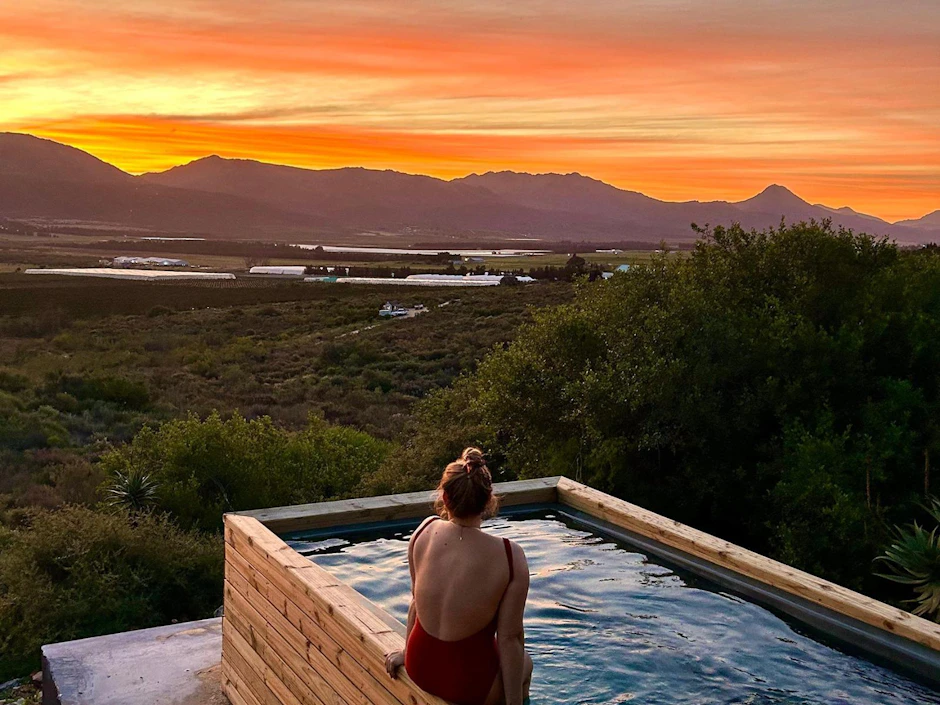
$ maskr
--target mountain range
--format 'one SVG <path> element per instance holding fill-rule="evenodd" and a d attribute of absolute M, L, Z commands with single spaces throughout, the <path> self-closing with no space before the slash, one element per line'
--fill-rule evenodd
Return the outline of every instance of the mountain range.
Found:
<path fill-rule="evenodd" d="M 690 224 L 726 225 L 736 221 L 748 229 L 812 219 L 831 219 L 835 224 L 876 235 L 887 235 L 903 243 L 940 242 L 940 209 L 920 219 L 892 223 L 849 209 L 810 204 L 782 186 L 772 185 L 752 198 L 738 202 L 666 202 L 577 174 L 530 174 L 505 171 L 476 174 L 454 180 L 361 168 L 315 170 L 212 156 L 161 172 L 133 176 L 79 149 L 26 134 L 0 133 L 0 218 L 133 229 L 231 239 L 316 240 L 340 233 L 399 232 L 429 239 L 435 235 L 470 239 L 530 237 L 546 240 L 582 240 L 614 242 L 687 241 L 697 237 Z"/>

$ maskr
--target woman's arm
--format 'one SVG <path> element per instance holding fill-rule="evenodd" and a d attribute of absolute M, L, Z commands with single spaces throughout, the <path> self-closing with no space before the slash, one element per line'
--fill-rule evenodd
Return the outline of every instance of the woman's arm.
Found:
<path fill-rule="evenodd" d="M 398 670 L 405 663 L 405 650 L 391 652 L 386 655 L 385 667 L 388 673 L 393 679 L 397 678 Z M 405 641 L 406 647 L 415 621 L 415 605 L 413 597 L 409 606 L 407 624 L 407 628 Z"/>
<path fill-rule="evenodd" d="M 407 618 L 407 625 L 405 643 L 407 644 L 415 622 L 416 610 L 414 597 L 411 598 Z"/>
<path fill-rule="evenodd" d="M 525 662 L 523 617 L 529 585 L 529 574 L 527 562 L 522 547 L 512 544 L 514 578 L 509 584 L 501 602 L 498 615 L 497 636 L 499 647 L 500 662 L 506 705 L 522 705 L 524 694 Z"/>
<path fill-rule="evenodd" d="M 412 540 L 409 543 L 408 555 L 411 580 L 412 599 L 409 605 L 405 643 L 406 647 L 416 619 L 416 610 L 414 597 L 415 569 L 413 554 L 414 539 L 425 525 L 434 519 L 434 516 L 424 521 L 421 526 L 412 536 Z M 405 650 L 390 653 L 386 655 L 386 669 L 392 678 L 396 678 L 398 668 L 404 664 L 404 658 Z"/>

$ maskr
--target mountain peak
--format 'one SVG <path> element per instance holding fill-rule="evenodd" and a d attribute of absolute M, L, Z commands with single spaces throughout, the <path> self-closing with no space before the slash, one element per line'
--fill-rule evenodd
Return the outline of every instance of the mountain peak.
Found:
<path fill-rule="evenodd" d="M 735 204 L 739 209 L 752 212 L 757 211 L 772 213 L 781 212 L 794 208 L 801 209 L 813 207 L 784 186 L 777 184 L 771 184 L 758 194 L 750 198 Z"/>
<path fill-rule="evenodd" d="M 762 191 L 750 200 L 761 198 L 762 199 L 793 199 L 803 201 L 796 194 L 786 187 L 775 183 L 768 186 Z"/>
<path fill-rule="evenodd" d="M 26 177 L 59 181 L 81 181 L 93 183 L 122 181 L 131 178 L 128 174 L 88 153 L 74 147 L 24 133 L 0 132 L 0 174 L 19 175 Z"/>

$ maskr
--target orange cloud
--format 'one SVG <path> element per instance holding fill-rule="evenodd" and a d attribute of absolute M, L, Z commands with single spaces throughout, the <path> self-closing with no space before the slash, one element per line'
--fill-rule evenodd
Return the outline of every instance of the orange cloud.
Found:
<path fill-rule="evenodd" d="M 833 0 L 824 7 L 802 0 L 765 7 L 741 0 L 725 0 L 677 9 L 670 3 L 587 4 L 574 9 L 567 0 L 521 0 L 511 8 L 495 0 L 353 0 L 336 4 L 233 0 L 166 0 L 158 5 L 131 0 L 115 9 L 70 0 L 35 0 L 0 8 L 0 128 L 30 131 L 77 145 L 134 172 L 163 168 L 213 152 L 314 167 L 359 165 L 452 176 L 488 169 L 582 172 L 665 199 L 745 198 L 772 182 L 783 182 L 810 200 L 852 207 L 892 219 L 922 215 L 940 204 L 940 4 L 917 1 L 902 14 L 874 0 Z"/>

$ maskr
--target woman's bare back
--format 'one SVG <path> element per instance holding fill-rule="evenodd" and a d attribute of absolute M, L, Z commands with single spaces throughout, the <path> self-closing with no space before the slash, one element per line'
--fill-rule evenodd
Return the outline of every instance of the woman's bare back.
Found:
<path fill-rule="evenodd" d="M 414 596 L 418 619 L 428 633 L 444 641 L 458 641 L 479 632 L 494 620 L 510 579 L 509 567 L 503 540 L 475 528 L 465 527 L 431 518 L 411 546 L 410 559 L 414 588 Z M 513 552 L 520 550 L 514 546 Z"/>

